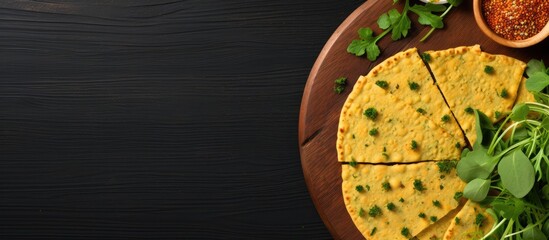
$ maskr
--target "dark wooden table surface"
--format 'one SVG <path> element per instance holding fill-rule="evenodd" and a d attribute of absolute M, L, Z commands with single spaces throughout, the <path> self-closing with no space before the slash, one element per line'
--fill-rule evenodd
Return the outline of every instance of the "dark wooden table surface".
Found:
<path fill-rule="evenodd" d="M 297 135 L 299 110 L 306 79 L 319 52 L 334 30 L 364 0 L 277 0 L 226 0 L 93 0 L 1 0 L 0 5 L 0 239 L 327 239 L 332 238 L 315 210 L 304 182 L 299 155 Z"/>

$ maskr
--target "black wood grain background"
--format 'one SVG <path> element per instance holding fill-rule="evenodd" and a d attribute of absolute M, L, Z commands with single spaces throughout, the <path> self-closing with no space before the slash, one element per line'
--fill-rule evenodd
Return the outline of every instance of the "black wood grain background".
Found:
<path fill-rule="evenodd" d="M 248 0 L 118 0 L 1 0 L 0 5 L 0 239 L 326 239 L 330 236 L 312 205 L 303 178 L 298 151 L 297 123 L 302 92 L 309 72 L 324 43 L 344 18 L 365 1 L 353 0 Z"/>

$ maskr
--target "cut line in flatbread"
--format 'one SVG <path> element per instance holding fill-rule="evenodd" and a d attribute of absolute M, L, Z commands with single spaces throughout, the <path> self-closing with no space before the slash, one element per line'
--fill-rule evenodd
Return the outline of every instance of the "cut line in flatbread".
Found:
<path fill-rule="evenodd" d="M 338 161 L 344 162 L 389 163 L 417 162 L 423 160 L 454 160 L 460 158 L 461 146 L 460 141 L 453 137 L 432 121 L 418 112 L 405 102 L 399 100 L 385 89 L 378 86 L 368 77 L 362 76 L 358 80 L 343 107 L 340 118 L 336 145 L 338 154 Z"/>
<path fill-rule="evenodd" d="M 342 189 L 345 205 L 354 223 L 362 234 L 369 240 L 382 239 L 408 239 L 418 234 L 459 206 L 460 199 L 455 198 L 457 192 L 462 192 L 465 184 L 457 175 L 454 168 L 449 168 L 447 172 L 437 165 L 443 162 L 425 162 L 421 163 L 396 165 L 390 166 L 366 164 L 359 164 L 355 166 L 342 165 Z M 406 237 L 402 234 L 407 232 Z"/>
<path fill-rule="evenodd" d="M 517 93 L 526 64 L 516 59 L 502 55 L 494 55 L 482 52 L 479 45 L 465 47 L 460 47 L 438 51 L 426 51 L 430 59 L 428 63 L 437 84 L 441 90 L 459 124 L 464 131 L 470 143 L 474 144 L 476 140 L 475 121 L 473 109 L 478 109 L 495 122 L 503 117 L 504 113 L 510 112 L 517 97 Z"/>
<path fill-rule="evenodd" d="M 373 81 L 378 85 L 382 86 L 399 100 L 405 102 L 418 112 L 427 117 L 443 129 L 460 142 L 464 148 L 465 142 L 463 133 L 431 76 L 431 75 L 418 53 L 416 48 L 411 48 L 405 51 L 400 52 L 388 58 L 373 69 L 368 75 L 369 81 Z"/>

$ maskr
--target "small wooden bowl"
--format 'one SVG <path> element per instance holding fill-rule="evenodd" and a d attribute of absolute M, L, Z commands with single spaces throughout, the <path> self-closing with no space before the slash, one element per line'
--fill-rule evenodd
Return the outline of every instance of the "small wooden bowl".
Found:
<path fill-rule="evenodd" d="M 542 30 L 535 35 L 527 39 L 519 40 L 512 40 L 506 39 L 493 32 L 487 24 L 483 16 L 482 9 L 482 0 L 473 0 L 474 16 L 477 24 L 484 34 L 494 41 L 502 45 L 515 48 L 523 48 L 531 46 L 536 44 L 546 39 L 549 35 L 549 21 Z"/>

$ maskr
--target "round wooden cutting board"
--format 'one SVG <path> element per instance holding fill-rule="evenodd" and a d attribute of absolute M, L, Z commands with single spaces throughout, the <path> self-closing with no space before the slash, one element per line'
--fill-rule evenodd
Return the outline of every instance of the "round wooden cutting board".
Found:
<path fill-rule="evenodd" d="M 382 52 L 377 61 L 371 62 L 364 57 L 357 57 L 346 52 L 347 45 L 354 39 L 358 38 L 357 30 L 362 27 L 371 27 L 377 35 L 381 32 L 376 23 L 378 17 L 383 13 L 394 7 L 401 10 L 402 4 L 393 5 L 391 0 L 369 0 L 353 12 L 339 27 L 327 42 L 318 57 L 311 71 L 305 87 L 301 106 L 299 124 L 299 139 L 301 159 L 304 176 L 312 199 L 322 219 L 335 239 L 359 239 L 364 238 L 354 225 L 344 206 L 341 189 L 341 164 L 337 160 L 335 144 L 339 114 L 345 100 L 357 79 L 361 75 L 365 75 L 376 65 L 388 57 L 409 48 L 416 47 L 421 52 L 428 50 L 438 50 L 462 46 L 480 44 L 483 51 L 494 54 L 502 54 L 514 57 L 526 62 L 531 59 L 544 59 L 544 62 L 549 63 L 549 39 L 529 48 L 517 49 L 505 47 L 494 42 L 487 38 L 475 24 L 471 2 L 466 0 L 457 8 L 452 9 L 444 19 L 445 27 L 441 30 L 436 30 L 425 43 L 419 41 L 431 28 L 417 25 L 417 17 L 411 13 L 413 25 L 408 37 L 397 41 L 392 41 L 389 34 L 377 43 Z M 348 84 L 343 94 L 337 94 L 333 92 L 334 80 L 340 77 L 348 77 Z M 411 5 L 419 2 L 411 1 Z"/>

